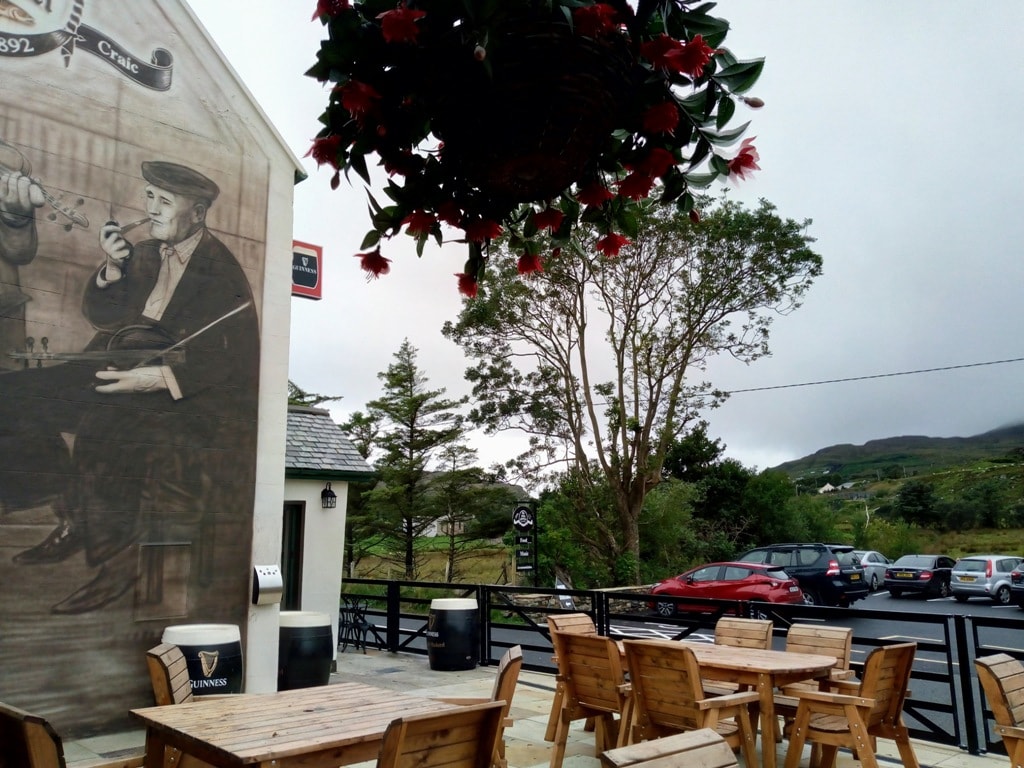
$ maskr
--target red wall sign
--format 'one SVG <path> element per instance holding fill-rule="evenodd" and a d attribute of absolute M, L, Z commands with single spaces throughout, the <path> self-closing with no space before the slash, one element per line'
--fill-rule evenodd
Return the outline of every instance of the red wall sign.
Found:
<path fill-rule="evenodd" d="M 322 247 L 295 240 L 293 240 L 292 265 L 292 295 L 318 300 L 322 298 L 323 272 Z"/>

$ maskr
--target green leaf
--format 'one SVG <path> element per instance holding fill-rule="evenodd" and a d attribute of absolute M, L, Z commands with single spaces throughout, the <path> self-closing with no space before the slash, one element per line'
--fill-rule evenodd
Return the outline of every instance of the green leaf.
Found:
<path fill-rule="evenodd" d="M 725 176 L 729 176 L 729 170 L 728 161 L 716 154 L 712 156 L 710 163 L 711 167 L 720 174 Z"/>
<path fill-rule="evenodd" d="M 704 132 L 703 137 L 716 146 L 726 146 L 735 143 L 745 132 L 750 123 L 749 121 L 736 128 L 727 131 L 715 132 Z"/>
<path fill-rule="evenodd" d="M 370 249 L 379 243 L 381 238 L 381 233 L 376 230 L 369 230 L 365 236 L 360 246 L 360 250 L 363 251 Z"/>
<path fill-rule="evenodd" d="M 370 179 L 366 163 L 365 156 L 361 153 L 354 152 L 349 155 L 348 166 L 356 171 L 363 180 L 368 184 L 370 183 Z"/>
<path fill-rule="evenodd" d="M 722 84 L 735 93 L 742 93 L 748 90 L 756 83 L 762 72 L 764 64 L 764 58 L 740 62 L 719 71 L 712 78 Z"/>
<path fill-rule="evenodd" d="M 735 102 L 728 94 L 723 94 L 719 101 L 716 123 L 716 127 L 720 130 L 725 127 L 732 118 L 735 112 L 736 107 Z"/>
<path fill-rule="evenodd" d="M 417 238 L 416 249 L 416 253 L 418 257 L 422 257 L 425 245 L 427 238 L 426 236 L 421 236 Z"/>
<path fill-rule="evenodd" d="M 710 186 L 721 174 L 715 172 L 713 173 L 688 173 L 684 174 L 688 185 L 692 187 L 703 188 Z"/>

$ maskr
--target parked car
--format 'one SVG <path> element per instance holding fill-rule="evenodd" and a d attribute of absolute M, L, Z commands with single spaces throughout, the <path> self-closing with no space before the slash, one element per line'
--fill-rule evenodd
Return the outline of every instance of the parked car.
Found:
<path fill-rule="evenodd" d="M 780 567 L 760 564 L 729 562 L 722 562 L 703 565 L 662 581 L 651 588 L 652 597 L 664 596 L 685 597 L 772 603 L 802 603 L 804 599 L 799 584 Z M 672 616 L 681 611 L 710 611 L 715 607 L 711 604 L 687 604 L 655 599 L 649 602 L 649 608 L 666 617 Z"/>
<path fill-rule="evenodd" d="M 909 554 L 899 558 L 886 570 L 884 584 L 892 598 L 899 598 L 903 595 L 911 593 L 927 596 L 947 597 L 951 594 L 950 583 L 950 573 L 955 562 L 953 558 L 944 555 L 926 554 Z"/>
<path fill-rule="evenodd" d="M 1011 603 L 1011 573 L 1022 561 L 1021 557 L 1002 555 L 973 555 L 958 559 L 951 570 L 951 587 L 954 598 L 959 602 L 965 602 L 971 597 L 985 597 L 1005 606 Z"/>
<path fill-rule="evenodd" d="M 873 592 L 881 588 L 884 581 L 886 568 L 893 562 L 890 559 L 878 551 L 868 550 L 854 550 L 854 556 L 858 557 L 865 570 L 865 578 L 868 582 L 869 590 Z"/>
<path fill-rule="evenodd" d="M 868 596 L 868 586 L 861 563 L 854 555 L 852 546 L 847 545 L 816 543 L 786 543 L 763 546 L 750 550 L 739 557 L 739 561 L 747 563 L 764 563 L 781 567 L 798 582 L 803 592 L 805 603 L 835 606 L 848 606 L 857 600 Z"/>
<path fill-rule="evenodd" d="M 1019 609 L 1024 610 L 1024 560 L 1010 573 L 1011 579 L 1011 600 Z"/>

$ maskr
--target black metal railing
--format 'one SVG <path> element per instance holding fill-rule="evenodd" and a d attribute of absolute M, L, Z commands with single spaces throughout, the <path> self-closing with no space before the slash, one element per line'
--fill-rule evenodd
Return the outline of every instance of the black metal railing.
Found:
<path fill-rule="evenodd" d="M 853 626 L 855 657 L 851 665 L 859 673 L 864 657 L 872 648 L 911 636 L 918 644 L 910 691 L 903 713 L 913 737 L 959 747 L 973 754 L 1005 751 L 992 728 L 992 715 L 977 680 L 973 661 L 979 656 L 1002 652 L 1024 659 L 1024 648 L 1007 648 L 1006 631 L 1024 630 L 1024 619 L 994 618 L 954 614 L 928 614 L 798 605 L 780 605 L 685 598 L 687 610 L 669 618 L 655 614 L 648 608 L 649 595 L 644 592 L 549 589 L 543 588 L 362 579 L 346 579 L 344 588 L 347 601 L 360 600 L 368 623 L 366 638 L 370 644 L 393 652 L 428 653 L 426 634 L 431 602 L 438 598 L 460 597 L 476 599 L 479 613 L 479 664 L 495 664 L 509 646 L 521 645 L 527 670 L 555 673 L 546 615 L 578 611 L 590 614 L 601 634 L 625 638 L 657 635 L 679 639 L 706 631 L 710 633 L 720 615 L 728 614 L 765 616 L 772 619 L 780 639 L 789 625 L 798 621 L 824 621 L 841 626 Z M 659 597 L 659 601 L 683 602 L 678 599 Z M 689 610 L 700 603 L 700 611 Z"/>

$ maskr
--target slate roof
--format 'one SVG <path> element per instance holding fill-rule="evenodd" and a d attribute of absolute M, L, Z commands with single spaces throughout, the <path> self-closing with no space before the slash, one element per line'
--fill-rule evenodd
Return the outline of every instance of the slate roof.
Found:
<path fill-rule="evenodd" d="M 316 478 L 342 480 L 359 480 L 366 479 L 373 474 L 373 469 L 358 452 L 354 445 L 337 424 L 333 422 L 327 410 L 302 406 L 289 405 L 287 419 L 286 456 L 286 477 L 297 478 Z"/>

